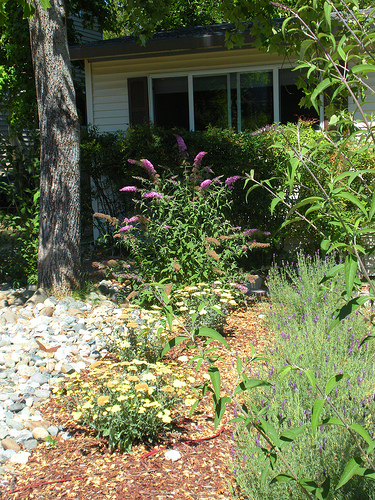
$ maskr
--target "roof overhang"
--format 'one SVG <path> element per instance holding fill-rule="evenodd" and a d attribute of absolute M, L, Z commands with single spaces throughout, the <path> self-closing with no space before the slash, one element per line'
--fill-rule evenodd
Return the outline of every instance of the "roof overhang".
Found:
<path fill-rule="evenodd" d="M 227 50 L 225 43 L 225 38 L 226 32 L 233 29 L 233 25 L 228 24 L 226 25 L 215 25 L 192 28 L 181 28 L 173 30 L 169 30 L 157 33 L 143 46 L 136 42 L 133 37 L 126 37 L 94 42 L 88 44 L 69 47 L 70 55 L 72 61 L 86 59 L 90 60 L 135 58 L 192 53 L 197 53 Z M 244 42 L 243 47 L 250 48 L 254 46 L 254 37 L 252 37 L 248 29 L 243 33 L 244 37 Z"/>

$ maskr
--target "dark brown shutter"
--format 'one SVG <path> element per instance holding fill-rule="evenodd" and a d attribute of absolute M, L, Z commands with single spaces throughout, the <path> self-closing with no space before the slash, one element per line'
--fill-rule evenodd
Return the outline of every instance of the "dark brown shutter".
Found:
<path fill-rule="evenodd" d="M 148 104 L 148 96 L 147 77 L 141 77 L 137 78 L 128 78 L 128 89 L 129 109 L 130 125 L 134 125 L 141 124 L 145 123 L 149 121 Z"/>

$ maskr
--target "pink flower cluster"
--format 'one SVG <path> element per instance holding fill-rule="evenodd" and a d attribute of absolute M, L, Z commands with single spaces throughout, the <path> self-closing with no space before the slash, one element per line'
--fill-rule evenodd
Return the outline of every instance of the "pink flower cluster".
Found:
<path fill-rule="evenodd" d="M 127 192 L 137 192 L 138 190 L 139 189 L 135 186 L 126 186 L 122 188 L 121 187 L 120 191 Z"/>
<path fill-rule="evenodd" d="M 142 164 L 150 176 L 152 176 L 156 174 L 156 169 L 155 171 L 154 167 L 150 161 L 146 159 L 142 159 L 140 160 Z"/>
<path fill-rule="evenodd" d="M 126 225 L 122 227 L 118 230 L 121 232 L 127 231 L 133 229 L 133 226 L 131 225 Z"/>
<path fill-rule="evenodd" d="M 206 189 L 212 182 L 212 180 L 208 179 L 207 179 L 202 182 L 201 182 L 200 186 L 202 189 Z"/>
<path fill-rule="evenodd" d="M 203 158 L 207 153 L 204 151 L 200 151 L 196 156 L 194 160 L 194 165 L 196 166 L 200 166 L 201 162 Z"/>
<path fill-rule="evenodd" d="M 160 193 L 156 192 L 147 192 L 149 193 L 145 193 L 141 196 L 144 198 L 162 199 L 165 197 Z"/>
<path fill-rule="evenodd" d="M 237 175 L 234 176 L 228 177 L 225 181 L 228 187 L 232 187 L 232 183 L 233 184 L 242 177 L 239 176 Z"/>
<path fill-rule="evenodd" d="M 187 147 L 183 139 L 180 135 L 174 134 L 176 138 L 179 150 L 179 154 L 180 153 L 186 152 L 187 157 L 188 156 L 187 149 Z"/>
<path fill-rule="evenodd" d="M 136 215 L 137 216 L 133 216 L 130 218 L 125 218 L 123 221 L 123 223 L 136 222 L 138 221 L 138 216 Z"/>

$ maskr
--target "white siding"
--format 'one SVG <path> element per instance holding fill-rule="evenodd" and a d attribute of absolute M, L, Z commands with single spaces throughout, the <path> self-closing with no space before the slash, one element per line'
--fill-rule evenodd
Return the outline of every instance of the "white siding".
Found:
<path fill-rule="evenodd" d="M 123 67 L 112 62 L 112 65 L 108 65 L 104 69 L 100 67 L 100 64 L 91 64 L 91 79 L 92 103 L 93 103 L 92 116 L 93 124 L 97 126 L 102 132 L 107 132 L 126 129 L 129 124 L 128 95 L 127 90 L 127 76 Z"/>
<path fill-rule="evenodd" d="M 375 73 L 371 73 L 365 83 L 373 89 L 372 93 L 368 88 L 366 91 L 366 96 L 365 103 L 361 106 L 365 113 L 370 114 L 374 117 L 375 111 Z M 351 98 L 349 101 L 349 111 L 356 111 L 355 117 L 359 120 L 362 120 L 361 114 L 357 111 L 356 106 Z"/>

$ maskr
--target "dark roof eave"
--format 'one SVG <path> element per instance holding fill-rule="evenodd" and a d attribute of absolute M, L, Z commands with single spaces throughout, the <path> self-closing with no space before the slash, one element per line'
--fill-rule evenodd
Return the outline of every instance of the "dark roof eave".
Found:
<path fill-rule="evenodd" d="M 219 50 L 225 49 L 225 32 L 218 34 L 210 34 L 201 36 L 161 39 L 152 39 L 147 41 L 144 47 L 128 38 L 109 40 L 78 46 L 69 47 L 71 60 L 95 59 L 112 58 L 123 58 L 127 56 L 134 57 L 137 55 L 143 57 L 148 54 L 152 54 L 159 53 L 160 55 L 178 51 L 185 52 L 204 52 L 205 50 L 212 51 L 215 47 Z M 255 39 L 248 33 L 244 33 L 244 46 L 248 47 L 252 47 Z"/>

